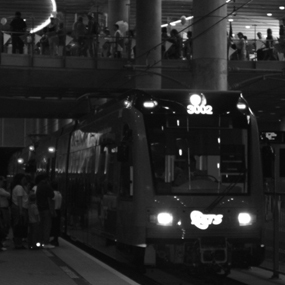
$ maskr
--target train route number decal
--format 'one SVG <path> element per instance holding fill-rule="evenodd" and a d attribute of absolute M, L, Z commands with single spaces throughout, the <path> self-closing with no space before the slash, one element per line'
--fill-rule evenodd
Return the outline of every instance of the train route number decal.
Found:
<path fill-rule="evenodd" d="M 192 224 L 194 225 L 198 228 L 202 230 L 206 230 L 211 224 L 216 225 L 218 225 L 222 223 L 223 215 L 221 214 L 215 215 L 217 214 L 203 214 L 202 212 L 198 211 L 194 210 L 196 211 L 192 211 L 190 215 L 191 223 Z"/>
<path fill-rule="evenodd" d="M 205 106 L 201 105 L 203 106 L 198 106 L 188 105 L 187 108 L 187 112 L 192 115 L 193 114 L 203 114 L 212 115 L 213 113 L 212 106 L 208 105 Z"/>

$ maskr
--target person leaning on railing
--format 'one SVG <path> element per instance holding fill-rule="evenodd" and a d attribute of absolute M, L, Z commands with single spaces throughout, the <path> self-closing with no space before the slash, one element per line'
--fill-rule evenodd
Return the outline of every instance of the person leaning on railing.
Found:
<path fill-rule="evenodd" d="M 267 29 L 267 34 L 265 46 L 266 46 L 264 50 L 264 60 L 277 60 L 277 56 L 276 51 L 274 47 L 274 46 L 277 42 L 277 38 L 274 37 L 271 29 Z"/>
<path fill-rule="evenodd" d="M 12 34 L 11 36 L 12 40 L 12 52 L 14 55 L 17 51 L 21 54 L 23 54 L 24 50 L 24 43 L 21 37 L 26 31 L 27 25 L 26 27 L 26 22 L 22 19 L 21 14 L 21 13 L 17 11 L 15 14 L 15 18 L 11 21 L 10 26 L 10 27 Z"/>

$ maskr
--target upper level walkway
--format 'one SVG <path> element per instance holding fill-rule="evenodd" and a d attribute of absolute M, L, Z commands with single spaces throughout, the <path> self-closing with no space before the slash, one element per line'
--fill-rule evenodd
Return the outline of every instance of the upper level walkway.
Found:
<path fill-rule="evenodd" d="M 124 53 L 121 58 L 107 57 L 102 57 L 102 48 L 97 51 L 97 57 L 83 56 L 68 54 L 61 56 L 54 56 L 31 52 L 26 48 L 24 54 L 13 54 L 7 46 L 0 54 L 0 97 L 10 98 L 51 99 L 76 99 L 84 96 L 95 95 L 99 97 L 107 97 L 110 90 L 119 92 L 123 89 L 131 89 L 136 88 L 136 79 L 142 76 L 160 77 L 162 89 L 193 89 L 193 61 L 185 59 L 163 59 L 154 66 L 160 70 L 144 66 L 136 66 L 135 61 L 130 54 Z M 252 107 L 253 111 L 264 110 L 259 115 L 275 112 L 274 122 L 284 116 L 281 112 L 283 108 L 284 79 L 285 62 L 281 56 L 278 60 L 256 60 L 255 54 L 251 54 L 251 60 L 246 61 L 234 60 L 228 60 L 228 90 L 241 90 Z M 16 116 L 9 111 L 14 108 L 1 102 L 1 110 L 2 117 L 11 117 Z M 25 118 L 51 117 L 46 112 L 36 113 L 36 109 L 31 113 L 31 107 L 27 112 L 32 115 Z"/>
<path fill-rule="evenodd" d="M 0 53 L 0 92 L 0 96 L 4 96 L 31 97 L 41 96 L 46 98 L 51 97 L 70 97 L 75 98 L 96 90 L 113 88 L 117 89 L 122 88 L 135 88 L 136 77 L 144 75 L 160 76 L 162 81 L 162 88 L 179 89 L 184 88 L 192 88 L 192 70 L 193 62 L 190 60 L 163 60 L 155 66 L 161 68 L 161 74 L 157 74 L 152 68 L 136 66 L 134 60 L 126 57 L 122 58 L 106 58 L 102 57 L 94 58 L 89 57 L 16 54 Z M 228 62 L 228 81 L 230 89 L 236 89 L 241 82 L 266 74 L 282 74 L 285 67 L 285 61 L 242 61 L 234 60 Z"/>

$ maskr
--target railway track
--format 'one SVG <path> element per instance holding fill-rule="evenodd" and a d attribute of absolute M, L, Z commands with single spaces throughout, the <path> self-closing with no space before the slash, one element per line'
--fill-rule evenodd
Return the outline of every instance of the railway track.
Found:
<path fill-rule="evenodd" d="M 83 245 L 79 242 L 75 242 L 69 239 L 65 239 L 72 243 L 93 256 L 98 259 L 107 264 L 124 275 L 141 285 L 247 285 L 253 283 L 244 283 L 235 279 L 235 274 L 232 275 L 232 279 L 230 274 L 226 276 L 204 273 L 206 274 L 196 275 L 190 274 L 188 270 L 184 267 L 180 266 L 172 267 L 169 266 L 157 268 L 153 267 L 137 267 L 132 264 L 131 265 L 126 263 L 119 262 L 112 258 L 107 256 L 96 250 Z M 246 270 L 242 273 L 247 274 Z M 258 284 L 258 280 L 256 280 L 256 284 Z M 248 274 L 250 274 L 249 270 Z"/>

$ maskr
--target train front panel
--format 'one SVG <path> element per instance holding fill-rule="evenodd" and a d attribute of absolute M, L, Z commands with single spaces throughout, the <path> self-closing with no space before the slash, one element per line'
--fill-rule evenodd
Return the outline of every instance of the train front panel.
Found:
<path fill-rule="evenodd" d="M 221 268 L 228 268 L 233 265 L 256 265 L 262 261 L 264 250 L 262 243 L 262 225 L 264 221 L 264 199 L 262 191 L 262 175 L 259 146 L 259 137 L 256 119 L 240 94 L 209 94 L 196 94 L 201 104 L 195 103 L 184 106 L 173 100 L 159 100 L 147 111 L 142 110 L 143 116 L 137 116 L 145 123 L 137 126 L 136 134 L 143 140 L 133 141 L 134 145 L 142 144 L 135 150 L 134 169 L 134 186 L 137 192 L 142 192 L 138 205 L 141 222 L 146 218 L 145 236 L 146 258 L 146 263 L 168 262 L 195 266 L 200 265 Z M 149 173 L 145 169 L 151 169 L 151 178 L 148 176 L 140 177 Z M 142 146 L 143 142 L 148 145 L 147 153 Z M 149 156 L 149 162 L 146 158 L 146 152 Z"/>

